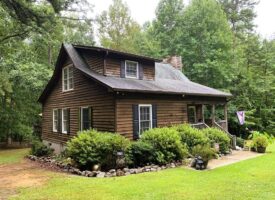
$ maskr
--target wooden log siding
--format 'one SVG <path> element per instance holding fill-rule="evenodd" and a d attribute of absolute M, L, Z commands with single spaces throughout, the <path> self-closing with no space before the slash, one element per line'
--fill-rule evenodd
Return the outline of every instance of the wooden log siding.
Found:
<path fill-rule="evenodd" d="M 120 77 L 121 59 L 116 58 L 112 58 L 108 57 L 110 58 L 106 58 L 106 64 L 105 75 L 107 76 Z M 143 69 L 143 80 L 154 80 L 155 74 L 155 67 L 154 65 L 150 65 L 145 63 L 142 63 Z"/>
<path fill-rule="evenodd" d="M 105 73 L 104 72 L 104 56 L 103 54 L 95 53 L 91 53 L 83 52 L 82 54 L 85 60 L 92 70 L 101 74 Z"/>
<path fill-rule="evenodd" d="M 122 135 L 130 139 L 133 139 L 133 122 L 132 109 L 132 105 L 137 104 L 153 104 L 157 105 L 157 126 L 160 127 L 166 126 L 170 126 L 174 124 L 179 124 L 187 122 L 187 103 L 182 100 L 172 100 L 158 99 L 116 99 L 116 131 Z"/>
<path fill-rule="evenodd" d="M 91 106 L 93 109 L 93 124 L 95 129 L 102 131 L 106 131 L 115 132 L 115 113 L 114 98 L 113 93 L 108 92 L 106 88 L 96 83 L 82 74 L 81 72 L 74 68 L 73 72 L 74 76 L 74 90 L 65 92 L 62 92 L 62 82 L 61 73 L 57 83 L 55 87 L 51 92 L 46 100 L 43 105 L 42 135 L 42 138 L 51 142 L 61 143 L 65 143 L 68 139 L 76 135 L 79 130 L 79 125 L 78 114 L 80 106 Z M 66 134 L 58 133 L 53 132 L 53 109 L 57 108 L 70 108 L 70 134 Z M 65 66 L 70 62 L 66 62 Z"/>

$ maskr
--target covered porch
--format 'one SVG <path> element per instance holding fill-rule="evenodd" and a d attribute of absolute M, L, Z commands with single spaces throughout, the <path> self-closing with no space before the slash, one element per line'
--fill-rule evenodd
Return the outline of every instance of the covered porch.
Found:
<path fill-rule="evenodd" d="M 228 122 L 227 107 L 227 103 L 209 103 L 205 104 L 193 103 L 187 105 L 187 111 L 188 123 L 192 125 L 194 128 L 198 128 L 200 129 L 204 128 L 213 127 L 217 128 L 223 131 L 230 137 L 231 141 L 232 148 L 235 149 L 236 147 L 236 137 L 228 132 Z"/>

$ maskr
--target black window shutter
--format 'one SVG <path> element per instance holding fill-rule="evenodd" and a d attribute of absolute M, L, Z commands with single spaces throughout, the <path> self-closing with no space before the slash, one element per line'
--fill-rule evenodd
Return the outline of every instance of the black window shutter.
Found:
<path fill-rule="evenodd" d="M 143 66 L 140 62 L 138 65 L 139 79 L 142 80 L 143 80 Z"/>
<path fill-rule="evenodd" d="M 91 107 L 89 107 L 89 116 L 90 128 L 93 128 L 93 108 Z"/>
<path fill-rule="evenodd" d="M 70 131 L 70 109 L 67 109 L 67 114 L 68 118 L 67 121 L 68 119 L 67 128 L 67 132 L 69 135 Z"/>
<path fill-rule="evenodd" d="M 152 128 L 158 127 L 157 126 L 157 106 L 158 105 L 154 104 L 152 106 Z"/>
<path fill-rule="evenodd" d="M 133 114 L 133 139 L 135 140 L 139 138 L 139 109 L 138 105 L 134 105 L 132 106 Z"/>
<path fill-rule="evenodd" d="M 121 78 L 125 78 L 125 61 L 123 61 L 125 60 L 121 61 L 121 65 L 120 72 Z"/>
<path fill-rule="evenodd" d="M 61 133 L 62 131 L 62 109 L 58 109 L 58 132 Z"/>
<path fill-rule="evenodd" d="M 82 124 L 81 120 L 81 116 L 82 112 L 81 113 L 81 108 L 79 108 L 78 113 L 78 130 L 81 131 L 81 122 Z"/>

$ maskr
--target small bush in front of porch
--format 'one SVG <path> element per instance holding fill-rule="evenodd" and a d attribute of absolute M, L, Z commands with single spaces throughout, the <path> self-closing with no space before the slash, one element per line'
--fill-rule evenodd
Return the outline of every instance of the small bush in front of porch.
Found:
<path fill-rule="evenodd" d="M 165 164 L 169 163 L 173 161 L 176 161 L 184 159 L 188 155 L 188 151 L 185 145 L 181 143 L 181 139 L 178 133 L 175 129 L 171 128 L 163 127 L 165 128 L 157 128 L 151 129 L 143 133 L 140 140 L 153 146 L 154 152 L 153 160 L 155 164 Z"/>
<path fill-rule="evenodd" d="M 219 144 L 219 148 L 221 153 L 227 153 L 229 151 L 230 147 L 230 139 L 225 132 L 222 131 L 216 128 L 205 128 L 207 129 L 203 129 L 202 131 L 210 140 L 212 144 L 217 143 Z"/>
<path fill-rule="evenodd" d="M 129 140 L 122 136 L 118 134 L 109 133 L 105 132 L 99 132 L 95 130 L 91 130 L 87 131 L 79 132 L 77 136 L 72 139 L 67 143 L 66 154 L 70 157 L 76 162 L 79 167 L 87 169 L 91 169 L 93 165 L 99 164 L 104 169 L 114 168 L 116 164 L 117 152 L 125 152 L 127 148 L 128 148 L 130 144 Z"/>
<path fill-rule="evenodd" d="M 188 124 L 183 124 L 179 125 L 172 127 L 179 132 L 181 138 L 181 142 L 184 144 L 186 144 L 189 151 L 190 153 L 194 146 L 200 145 L 204 146 L 203 145 L 209 144 L 209 139 L 201 130 L 194 128 L 193 128 Z"/>

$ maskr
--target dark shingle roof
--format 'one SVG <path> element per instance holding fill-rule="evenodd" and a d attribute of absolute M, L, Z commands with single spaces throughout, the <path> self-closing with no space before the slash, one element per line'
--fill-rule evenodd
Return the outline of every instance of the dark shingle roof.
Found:
<path fill-rule="evenodd" d="M 106 76 L 101 75 L 96 72 L 91 70 L 87 64 L 82 58 L 79 54 L 77 50 L 80 46 L 74 46 L 70 44 L 63 44 L 62 48 L 68 55 L 72 61 L 75 67 L 89 77 L 101 84 L 109 88 L 114 91 L 124 91 L 133 92 L 148 93 L 171 94 L 205 96 L 228 97 L 233 96 L 229 93 L 223 92 L 191 81 L 180 71 L 176 69 L 169 64 L 159 63 L 155 62 L 155 80 L 139 80 L 123 78 Z M 53 76 L 49 82 L 45 89 L 41 95 L 38 101 L 42 102 L 46 97 L 48 93 L 55 84 L 58 72 L 60 71 L 56 69 Z M 152 61 L 157 61 L 156 59 L 130 54 L 130 55 L 145 59 Z M 60 60 L 63 54 L 65 53 L 61 50 L 56 66 L 58 68 Z M 103 48 L 98 48 L 101 50 L 108 50 Z M 113 51 L 116 53 L 121 53 L 117 51 Z M 95 46 L 90 48 L 96 48 Z M 82 46 L 79 48 L 83 48 Z"/>
<path fill-rule="evenodd" d="M 156 63 L 156 76 L 154 81 L 150 80 L 139 80 L 123 78 L 113 77 L 107 76 L 103 76 L 89 69 L 87 65 L 78 54 L 77 50 L 73 46 L 69 44 L 65 44 L 64 46 L 66 50 L 73 62 L 75 67 L 87 75 L 103 84 L 104 85 L 109 87 L 115 91 L 126 91 L 137 92 L 156 93 L 179 94 L 197 95 L 208 96 L 212 96 L 227 97 L 232 95 L 209 87 L 208 87 L 195 83 L 191 81 L 181 72 L 170 65 L 161 63 Z"/>

